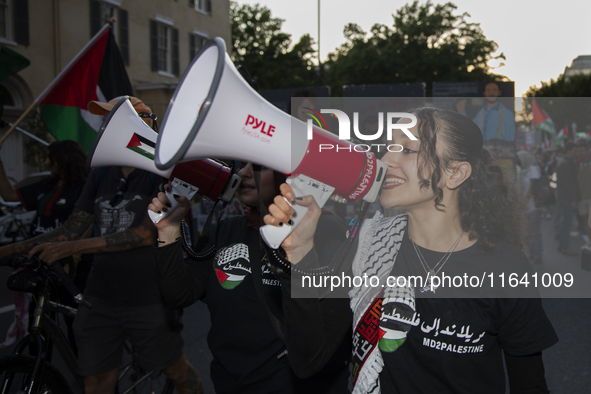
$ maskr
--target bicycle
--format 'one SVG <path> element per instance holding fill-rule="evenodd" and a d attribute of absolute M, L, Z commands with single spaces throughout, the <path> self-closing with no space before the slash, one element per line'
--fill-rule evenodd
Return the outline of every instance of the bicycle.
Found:
<path fill-rule="evenodd" d="M 34 293 L 36 300 L 36 306 L 29 332 L 17 345 L 12 355 L 0 357 L 0 394 L 69 394 L 73 393 L 67 380 L 59 370 L 51 364 L 52 346 L 58 350 L 71 374 L 78 389 L 82 390 L 84 386 L 83 378 L 77 374 L 77 358 L 58 323 L 58 313 L 71 315 L 77 313 L 75 309 L 50 300 L 57 285 L 61 282 L 78 303 L 84 303 L 90 308 L 91 306 L 83 297 L 59 263 L 48 266 L 35 257 L 29 259 L 21 257 L 6 260 L 2 264 L 22 269 L 11 276 L 6 284 L 10 290 Z M 120 369 L 117 394 L 171 394 L 174 388 L 173 384 L 162 372 L 146 371 L 139 366 L 135 354 L 126 343 L 124 361 Z M 22 354 L 28 348 L 36 354 L 34 356 Z"/>
<path fill-rule="evenodd" d="M 37 213 L 34 211 L 26 211 L 19 202 L 0 202 L 0 245 L 6 245 L 11 243 L 20 242 L 30 237 L 30 230 Z"/>

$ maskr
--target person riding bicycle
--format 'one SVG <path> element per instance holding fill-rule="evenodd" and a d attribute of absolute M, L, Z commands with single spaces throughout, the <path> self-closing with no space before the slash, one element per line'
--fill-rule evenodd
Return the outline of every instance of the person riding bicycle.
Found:
<path fill-rule="evenodd" d="M 15 189 L 7 177 L 2 161 L 0 159 L 0 196 L 7 202 L 15 202 L 20 201 L 25 210 L 37 212 L 35 221 L 30 230 L 30 236 L 35 236 L 45 233 L 63 225 L 74 209 L 75 204 L 81 193 L 88 174 L 85 166 L 86 155 L 80 144 L 72 140 L 52 142 L 47 148 L 47 157 L 44 163 L 51 175 L 46 179 Z M 92 256 L 84 255 L 76 260 L 76 268 L 75 283 L 83 291 L 92 263 Z M 14 304 L 23 309 L 29 308 L 29 320 L 30 322 L 34 308 L 34 303 L 27 305 L 26 297 L 17 296 Z M 74 300 L 61 286 L 58 290 L 58 296 L 61 302 L 71 306 L 75 306 Z M 68 339 L 76 350 L 76 345 L 72 328 L 73 317 L 66 316 L 65 320 L 68 332 Z M 8 251 L 13 250 L 13 244 L 0 248 L 0 255 L 4 255 Z M 10 344 L 16 339 L 17 335 L 8 335 L 12 337 L 4 345 Z"/>
<path fill-rule="evenodd" d="M 146 210 L 152 196 L 157 192 L 162 179 L 142 170 L 129 167 L 111 167 L 92 171 L 76 204 L 76 208 L 64 225 L 50 232 L 13 246 L 13 253 L 39 253 L 39 258 L 49 264 L 76 253 L 96 253 L 84 296 L 94 307 L 80 306 L 74 324 L 74 328 L 79 349 L 78 372 L 85 377 L 85 393 L 115 392 L 119 364 L 124 344 L 127 338 L 131 341 L 141 366 L 150 370 L 162 370 L 173 382 L 179 393 L 199 393 L 203 391 L 198 375 L 186 359 L 182 351 L 183 343 L 179 330 L 171 325 L 171 312 L 164 307 L 157 285 L 155 262 L 149 247 L 156 239 L 156 230 L 148 216 Z M 106 116 L 121 98 L 116 98 L 107 103 L 89 102 L 89 112 Z M 151 109 L 139 99 L 131 96 L 130 101 L 136 111 L 151 114 Z M 93 238 L 79 239 L 88 226 L 93 226 Z M 145 118 L 146 123 L 152 127 L 152 118 Z M 43 242 L 40 246 L 33 247 L 34 242 Z"/>
<path fill-rule="evenodd" d="M 52 142 L 47 148 L 47 157 L 44 163 L 51 175 L 46 179 L 15 189 L 10 182 L 6 174 L 2 161 L 0 159 L 0 196 L 7 202 L 20 202 L 25 209 L 29 211 L 33 210 L 37 211 L 37 216 L 30 235 L 35 236 L 50 231 L 63 224 L 70 215 L 81 192 L 88 175 L 85 165 L 86 155 L 83 149 L 77 142 L 70 140 Z"/>

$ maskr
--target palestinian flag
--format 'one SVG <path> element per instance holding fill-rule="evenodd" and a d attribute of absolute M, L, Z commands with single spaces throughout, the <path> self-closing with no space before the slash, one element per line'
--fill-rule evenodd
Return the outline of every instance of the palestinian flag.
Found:
<path fill-rule="evenodd" d="M 224 289 L 231 290 L 238 286 L 244 279 L 246 275 L 240 275 L 230 274 L 223 271 L 219 269 L 215 269 L 216 274 L 220 284 Z"/>
<path fill-rule="evenodd" d="M 155 143 L 135 133 L 131 136 L 131 139 L 126 147 L 131 150 L 151 160 L 154 160 L 155 150 Z"/>
<path fill-rule="evenodd" d="M 18 53 L 0 44 L 0 81 L 1 81 L 17 73 L 30 65 L 30 61 L 26 58 Z M 5 93 L 0 90 L 0 118 L 3 118 L 4 103 L 6 98 Z M 4 124 L 0 119 L 0 127 Z"/>
<path fill-rule="evenodd" d="M 574 135 L 578 138 L 576 139 L 579 140 L 591 141 L 591 132 L 587 133 L 581 132 L 577 133 Z"/>
<path fill-rule="evenodd" d="M 29 66 L 30 62 L 27 58 L 16 52 L 6 47 L 7 46 L 0 45 L 0 81 L 1 81 L 17 73 L 21 70 Z"/>
<path fill-rule="evenodd" d="M 220 249 L 215 258 L 214 269 L 219 282 L 222 287 L 227 290 L 232 290 L 242 283 L 246 276 L 247 275 L 251 274 L 251 271 L 248 246 L 242 243 L 237 243 Z"/>
<path fill-rule="evenodd" d="M 554 139 L 554 145 L 564 144 L 564 141 L 568 139 L 568 128 L 566 125 L 558 134 Z"/>
<path fill-rule="evenodd" d="M 533 119 L 532 123 L 533 127 L 540 130 L 544 133 L 549 133 L 554 137 L 556 134 L 555 126 L 552 120 L 544 110 L 539 107 L 535 99 L 533 101 Z"/>
<path fill-rule="evenodd" d="M 100 101 L 104 102 L 123 95 L 133 95 L 132 87 L 126 72 L 122 58 L 110 29 L 106 29 L 71 68 L 39 104 L 42 108 L 41 117 L 42 121 L 55 138 L 59 140 L 71 139 L 80 143 L 84 149 L 88 152 L 102 123 L 102 117 L 91 114 L 87 111 L 87 105 L 89 101 Z"/>
<path fill-rule="evenodd" d="M 393 352 L 399 348 L 403 344 L 406 339 L 407 333 L 402 331 L 390 330 L 383 330 L 380 326 L 378 337 L 378 345 L 381 351 L 390 353 Z"/>
<path fill-rule="evenodd" d="M 543 133 L 543 145 L 544 149 L 547 149 L 551 147 L 551 144 L 549 139 L 547 133 Z"/>

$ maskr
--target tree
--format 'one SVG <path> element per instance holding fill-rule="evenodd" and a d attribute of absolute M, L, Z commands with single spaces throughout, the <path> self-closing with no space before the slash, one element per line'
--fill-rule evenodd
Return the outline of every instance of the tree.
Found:
<path fill-rule="evenodd" d="M 375 24 L 371 29 L 369 36 L 356 24 L 348 24 L 343 31 L 347 41 L 333 53 L 329 54 L 326 76 L 328 82 L 335 93 L 341 92 L 340 86 L 348 84 L 376 84 L 426 82 L 429 96 L 432 89 L 432 81 L 468 81 L 492 79 L 504 79 L 503 76 L 492 74 L 488 62 L 494 58 L 506 59 L 503 54 L 493 57 L 493 53 L 497 50 L 497 43 L 487 39 L 478 24 L 466 21 L 470 14 L 455 14 L 457 7 L 451 3 L 434 5 L 429 1 L 422 5 L 415 1 L 404 6 L 393 15 L 394 22 L 392 28 L 381 24 Z"/>
<path fill-rule="evenodd" d="M 558 129 L 576 123 L 579 131 L 587 132 L 591 127 L 591 75 L 575 75 L 568 78 L 561 74 L 556 80 L 552 79 L 548 82 L 542 82 L 540 87 L 531 86 L 526 93 L 526 97 L 535 97 L 540 107 L 546 111 Z M 531 100 L 526 100 L 525 108 L 527 113 L 531 113 Z"/>
<path fill-rule="evenodd" d="M 575 75 L 567 78 L 562 74 L 557 80 L 551 79 L 550 82 L 541 82 L 541 87 L 531 86 L 526 93 L 526 97 L 591 97 L 591 75 Z"/>
<path fill-rule="evenodd" d="M 307 34 L 301 37 L 298 43 L 292 47 L 291 35 L 281 31 L 283 20 L 279 18 L 272 18 L 270 10 L 257 4 L 253 6 L 245 4 L 240 6 L 235 2 L 231 2 L 230 12 L 232 32 L 232 60 L 243 65 L 257 82 L 262 89 L 274 89 L 310 86 L 316 84 L 316 76 L 312 59 L 315 52 L 313 48 L 314 40 Z"/>

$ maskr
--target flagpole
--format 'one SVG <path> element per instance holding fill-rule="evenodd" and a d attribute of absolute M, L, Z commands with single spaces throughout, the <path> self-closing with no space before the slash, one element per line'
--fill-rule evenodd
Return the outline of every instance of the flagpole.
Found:
<path fill-rule="evenodd" d="M 43 140 L 34 135 L 19 127 L 16 127 L 16 130 L 20 131 L 21 133 L 34 140 L 46 146 L 48 146 L 51 144 L 50 143 Z M 12 126 L 12 123 L 8 122 L 5 122 L 10 126 Z"/>
<path fill-rule="evenodd" d="M 111 27 L 116 20 L 116 18 L 111 18 L 91 39 L 54 79 L 44 90 L 31 104 L 27 109 L 17 120 L 4 135 L 0 140 L 0 147 L 8 137 L 33 109 L 37 104 L 45 98 L 45 97 L 61 80 L 70 70 L 77 61 L 86 53 L 89 48 L 97 42 L 105 31 Z"/>
<path fill-rule="evenodd" d="M 31 112 L 36 105 L 37 103 L 34 101 L 27 109 L 17 120 L 9 129 L 0 140 L 0 147 L 8 137 L 16 128 L 19 123 L 27 116 L 29 112 Z"/>

